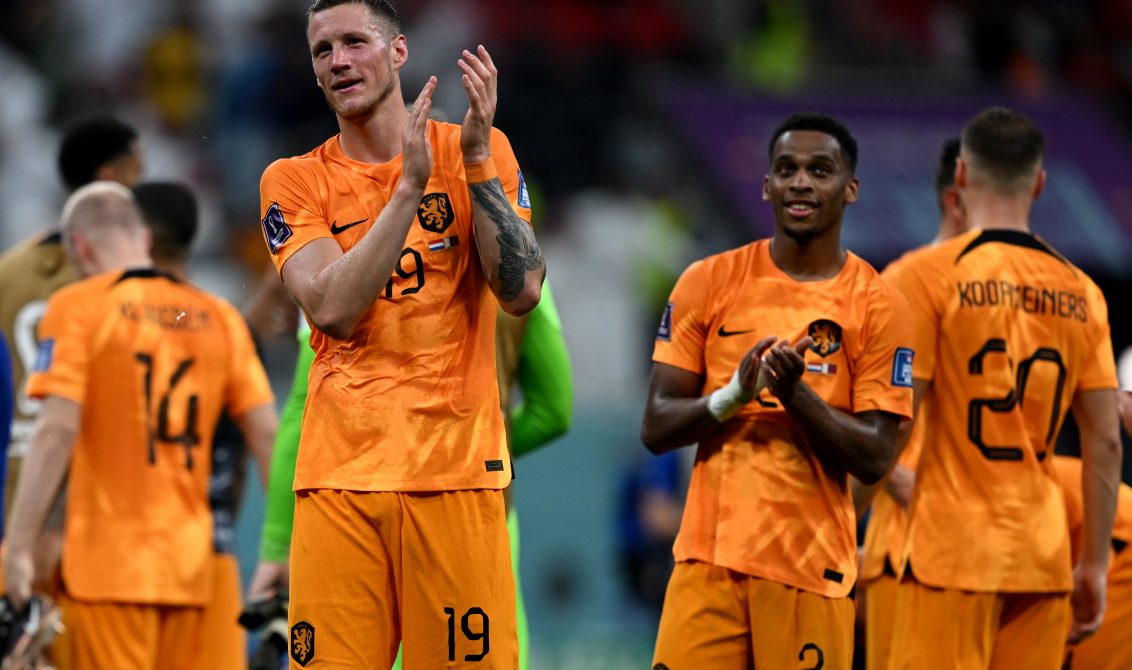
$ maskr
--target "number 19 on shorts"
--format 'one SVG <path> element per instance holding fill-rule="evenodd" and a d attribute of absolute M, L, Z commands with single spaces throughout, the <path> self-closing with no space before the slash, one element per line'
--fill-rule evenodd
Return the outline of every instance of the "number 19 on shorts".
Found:
<path fill-rule="evenodd" d="M 476 648 L 471 643 L 480 642 L 478 653 L 466 653 L 462 656 L 464 661 L 473 662 L 481 661 L 490 651 L 489 630 L 489 617 L 480 607 L 472 607 L 462 614 L 460 618 L 460 628 L 463 636 L 460 640 L 461 651 L 467 651 L 467 647 Z M 445 607 L 444 611 L 447 616 L 447 635 L 448 661 L 456 661 L 457 645 L 456 623 L 457 615 L 456 608 Z"/>

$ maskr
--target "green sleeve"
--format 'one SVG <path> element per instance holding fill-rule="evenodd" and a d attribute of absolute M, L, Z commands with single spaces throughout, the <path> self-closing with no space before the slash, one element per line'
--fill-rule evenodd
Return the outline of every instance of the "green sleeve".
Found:
<path fill-rule="evenodd" d="M 544 445 L 567 431 L 571 421 L 573 398 L 573 388 L 568 354 L 562 334 L 561 324 L 549 283 L 545 283 L 543 289 L 541 300 L 530 314 L 521 346 L 518 370 L 518 381 L 522 396 L 522 403 L 515 407 L 511 414 L 512 432 L 512 451 L 516 458 Z"/>
<path fill-rule="evenodd" d="M 308 343 L 310 331 L 304 322 L 298 334 L 299 346 L 294 377 L 290 393 L 284 406 L 275 442 L 265 505 L 265 512 L 260 554 L 261 560 L 271 562 L 284 562 L 288 560 L 294 517 L 295 498 L 293 489 L 302 418 L 308 390 L 308 377 L 315 353 Z"/>

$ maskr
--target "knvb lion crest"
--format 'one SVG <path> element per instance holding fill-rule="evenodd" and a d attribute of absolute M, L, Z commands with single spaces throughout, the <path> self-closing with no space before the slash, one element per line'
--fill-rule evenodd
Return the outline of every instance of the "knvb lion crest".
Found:
<path fill-rule="evenodd" d="M 842 328 L 833 321 L 826 319 L 820 319 L 811 323 L 808 328 L 808 335 L 812 338 L 813 342 L 810 347 L 811 350 L 823 357 L 828 357 L 840 349 L 842 341 Z"/>
<path fill-rule="evenodd" d="M 313 659 L 315 652 L 315 628 L 306 621 L 299 621 L 290 628 L 290 656 L 295 662 L 304 667 Z"/>
<path fill-rule="evenodd" d="M 423 196 L 417 210 L 418 221 L 424 230 L 435 233 L 443 233 L 454 222 L 454 214 L 447 193 L 430 193 Z"/>

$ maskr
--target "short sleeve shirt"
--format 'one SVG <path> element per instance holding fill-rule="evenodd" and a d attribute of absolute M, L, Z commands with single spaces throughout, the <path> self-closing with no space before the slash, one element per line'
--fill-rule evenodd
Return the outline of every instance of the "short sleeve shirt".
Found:
<path fill-rule="evenodd" d="M 910 418 L 912 351 L 902 315 L 906 310 L 902 297 L 864 261 L 851 253 L 838 275 L 824 281 L 798 282 L 781 271 L 771 259 L 768 239 L 696 262 L 684 272 L 673 290 L 659 329 L 652 360 L 704 376 L 704 396 L 727 384 L 745 352 L 769 334 L 793 342 L 809 334 L 815 342 L 805 354 L 807 369 L 802 379 L 830 406 L 850 414 L 876 410 Z M 676 560 L 706 562 L 830 597 L 846 597 L 855 582 L 857 563 L 854 510 L 848 491 L 848 475 L 823 464 L 808 444 L 802 430 L 766 390 L 712 435 L 699 443 L 681 527 L 674 548 Z"/>

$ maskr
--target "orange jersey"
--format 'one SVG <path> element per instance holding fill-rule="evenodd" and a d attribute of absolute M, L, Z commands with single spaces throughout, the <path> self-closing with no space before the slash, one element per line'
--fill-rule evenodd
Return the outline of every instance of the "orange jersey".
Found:
<path fill-rule="evenodd" d="M 901 315 L 907 310 L 902 297 L 865 262 L 851 253 L 835 278 L 799 283 L 780 270 L 770 257 L 770 240 L 764 240 L 693 263 L 682 275 L 672 293 L 659 330 L 653 360 L 704 376 L 704 395 L 728 384 L 743 355 L 762 338 L 772 334 L 793 342 L 808 334 L 816 341 L 806 355 L 807 370 L 802 379 L 831 407 L 851 413 L 879 410 L 907 417 L 911 414 L 912 354 Z M 820 462 L 796 423 L 766 390 L 699 445 L 681 527 L 674 549 L 676 561 L 698 560 L 830 597 L 848 595 L 856 576 L 855 512 L 848 492 L 848 475 Z"/>
<path fill-rule="evenodd" d="M 486 283 L 475 246 L 471 203 L 459 144 L 460 126 L 429 121 L 434 167 L 396 268 L 386 287 L 346 340 L 337 340 L 314 328 L 309 342 L 314 350 L 294 483 L 295 490 L 325 488 L 361 491 L 431 491 L 506 487 L 512 478 L 496 379 L 495 328 L 498 303 Z M 305 156 L 276 161 L 265 171 L 261 184 L 264 235 L 277 270 L 306 243 L 319 238 L 332 238 L 347 252 L 360 242 L 394 192 L 401 175 L 401 156 L 382 164 L 361 163 L 344 156 L 336 136 Z M 492 155 L 505 191 L 518 216 L 530 221 L 529 203 L 517 162 L 503 133 L 492 130 Z"/>
<path fill-rule="evenodd" d="M 1047 458 L 1076 392 L 1116 387 L 1115 367 L 1104 298 L 1094 282 L 1038 238 L 1028 233 L 998 230 L 974 230 L 926 250 L 915 262 L 923 268 L 903 283 L 917 333 L 916 378 L 930 382 L 932 392 L 925 400 L 930 439 L 921 454 L 906 547 L 915 576 L 929 586 L 991 592 L 1053 592 L 1071 590 L 1070 549 L 1063 502 Z"/>
<path fill-rule="evenodd" d="M 212 531 L 208 497 L 212 431 L 223 408 L 236 418 L 273 400 L 263 367 L 247 365 L 256 355 L 249 331 L 234 308 L 215 297 L 149 269 L 104 273 L 60 290 L 50 300 L 41 327 L 42 342 L 28 388 L 33 397 L 57 396 L 82 405 L 81 427 L 70 462 L 62 571 L 68 593 L 78 599 L 146 604 L 203 605 L 210 599 L 212 584 Z"/>
<path fill-rule="evenodd" d="M 886 559 L 898 574 L 902 569 L 908 518 L 907 511 L 882 487 L 877 492 L 872 504 L 864 543 L 860 569 L 860 579 L 865 580 L 875 579 L 883 573 Z M 881 276 L 897 289 L 923 268 L 915 262 L 917 257 L 932 247 L 921 247 L 905 254 L 885 268 Z M 922 402 L 917 412 L 911 434 L 898 460 L 899 465 L 915 470 L 925 435 L 925 423 L 924 410 L 927 403 Z M 913 340 L 913 349 L 919 351 L 917 343 Z"/>
<path fill-rule="evenodd" d="M 1053 473 L 1064 497 L 1072 549 L 1072 559 L 1075 565 L 1080 556 L 1084 516 L 1084 507 L 1082 491 L 1082 463 L 1080 458 L 1056 455 L 1053 459 Z M 1118 492 L 1118 500 L 1112 535 L 1112 546 L 1122 553 L 1132 541 L 1132 487 L 1125 483 L 1121 483 Z"/>

